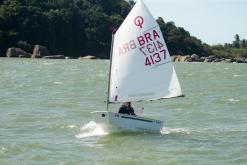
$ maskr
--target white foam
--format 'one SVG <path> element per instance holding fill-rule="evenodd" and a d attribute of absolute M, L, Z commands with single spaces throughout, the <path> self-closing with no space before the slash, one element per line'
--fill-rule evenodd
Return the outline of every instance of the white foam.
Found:
<path fill-rule="evenodd" d="M 42 64 L 47 65 L 53 65 L 54 63 L 45 62 Z"/>
<path fill-rule="evenodd" d="M 181 133 L 190 134 L 191 132 L 191 131 L 185 128 L 171 128 L 163 127 L 161 130 L 161 134 L 168 134 L 177 133 Z"/>
<path fill-rule="evenodd" d="M 53 82 L 53 83 L 58 85 L 63 84 L 63 82 Z"/>
<path fill-rule="evenodd" d="M 75 128 L 77 126 L 75 125 L 69 125 L 66 127 L 71 128 Z"/>
<path fill-rule="evenodd" d="M 100 125 L 93 121 L 90 121 L 90 122 L 84 125 L 81 129 L 81 133 L 77 135 L 76 134 L 76 138 L 80 138 L 78 139 L 85 138 L 95 136 L 101 136 L 106 135 L 109 133 L 105 130 L 104 130 L 103 126 Z"/>
<path fill-rule="evenodd" d="M 76 125 L 61 125 L 60 128 L 64 128 L 62 129 L 66 128 L 73 129 L 77 127 Z"/>
<path fill-rule="evenodd" d="M 240 101 L 240 100 L 232 98 L 228 99 L 227 100 L 234 103 L 235 103 L 239 101 Z"/>

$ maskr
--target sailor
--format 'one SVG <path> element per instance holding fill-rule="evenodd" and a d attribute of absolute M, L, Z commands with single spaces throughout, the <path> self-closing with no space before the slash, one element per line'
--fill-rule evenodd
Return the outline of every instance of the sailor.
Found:
<path fill-rule="evenodd" d="M 131 103 L 129 102 L 124 102 L 122 106 L 122 107 L 119 108 L 119 112 L 117 113 L 132 115 L 137 115 L 134 113 L 134 109 L 131 107 Z"/>

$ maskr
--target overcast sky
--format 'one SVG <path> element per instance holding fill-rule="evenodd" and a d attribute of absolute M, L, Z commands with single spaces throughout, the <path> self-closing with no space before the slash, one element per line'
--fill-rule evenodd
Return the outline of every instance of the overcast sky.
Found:
<path fill-rule="evenodd" d="M 239 34 L 241 39 L 247 39 L 247 0 L 143 0 L 146 5 L 155 18 L 159 16 L 163 18 L 165 22 L 172 21 L 174 22 L 176 26 L 185 28 L 185 30 L 189 31 L 191 35 L 195 36 L 203 42 L 210 44 L 227 43 L 233 42 L 235 34 Z"/>

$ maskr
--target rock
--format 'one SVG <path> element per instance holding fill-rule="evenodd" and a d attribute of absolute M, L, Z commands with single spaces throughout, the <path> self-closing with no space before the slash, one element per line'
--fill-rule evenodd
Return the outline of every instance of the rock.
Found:
<path fill-rule="evenodd" d="M 191 57 L 189 55 L 185 56 L 179 55 L 175 55 L 173 59 L 173 61 L 178 62 L 191 62 Z"/>
<path fill-rule="evenodd" d="M 41 58 L 48 59 L 65 59 L 65 56 L 63 55 L 53 55 L 49 56 L 45 56 Z"/>
<path fill-rule="evenodd" d="M 226 59 L 221 62 L 227 63 L 231 63 L 233 61 L 230 59 Z"/>
<path fill-rule="evenodd" d="M 198 55 L 194 54 L 192 54 L 191 57 L 192 61 L 199 62 L 200 61 L 200 57 Z"/>
<path fill-rule="evenodd" d="M 192 58 L 188 55 L 184 56 L 181 56 L 180 59 L 181 62 L 192 62 Z"/>
<path fill-rule="evenodd" d="M 6 54 L 7 57 L 31 57 L 31 54 L 26 52 L 26 51 L 23 50 L 19 48 L 11 47 L 12 48 L 8 48 Z"/>
<path fill-rule="evenodd" d="M 211 55 L 207 57 L 206 56 L 204 62 L 213 62 L 217 61 L 218 58 L 214 55 Z"/>
<path fill-rule="evenodd" d="M 200 62 L 204 62 L 206 58 L 207 57 L 200 57 Z"/>
<path fill-rule="evenodd" d="M 176 62 L 178 62 L 178 56 L 180 55 L 174 55 L 173 57 L 173 61 Z"/>
<path fill-rule="evenodd" d="M 247 63 L 247 59 L 242 57 L 243 58 L 235 58 L 234 61 L 238 63 Z"/>
<path fill-rule="evenodd" d="M 208 58 L 205 58 L 203 62 L 205 62 L 203 63 L 212 62 L 212 59 Z"/>
<path fill-rule="evenodd" d="M 230 58 L 227 59 L 218 57 L 214 55 L 211 55 L 207 57 L 201 57 L 195 54 L 190 55 L 192 56 L 188 55 L 184 56 L 180 55 L 176 55 L 172 56 L 173 61 L 176 62 L 206 62 L 204 63 L 209 62 L 214 62 L 231 63 L 233 62 L 238 63 L 247 63 L 247 58 L 242 57 Z"/>
<path fill-rule="evenodd" d="M 216 58 L 218 59 L 215 59 L 211 62 L 221 62 L 225 59 L 220 59 Z"/>
<path fill-rule="evenodd" d="M 39 45 L 35 45 L 33 51 L 32 58 L 41 58 L 45 56 L 49 56 L 50 54 L 48 49 L 44 46 Z"/>
<path fill-rule="evenodd" d="M 203 62 L 206 63 L 208 62 L 208 58 L 205 58 Z"/>
<path fill-rule="evenodd" d="M 199 57 L 198 62 L 204 62 L 205 58 Z"/>
<path fill-rule="evenodd" d="M 193 61 L 190 55 L 183 56 L 181 55 L 174 55 L 173 60 L 175 62 L 193 62 Z"/>
<path fill-rule="evenodd" d="M 209 56 L 205 58 L 209 59 L 208 60 L 208 62 L 213 62 L 216 58 L 216 56 L 212 55 Z"/>
<path fill-rule="evenodd" d="M 87 56 L 80 57 L 79 59 L 98 59 L 96 57 L 91 55 L 87 55 Z"/>

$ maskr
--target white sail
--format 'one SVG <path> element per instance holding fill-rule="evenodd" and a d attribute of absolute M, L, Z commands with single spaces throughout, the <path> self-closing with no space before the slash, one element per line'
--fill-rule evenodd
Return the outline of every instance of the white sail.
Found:
<path fill-rule="evenodd" d="M 114 37 L 114 41 L 112 53 L 112 58 L 109 97 L 109 102 L 120 102 L 131 101 L 150 100 L 175 97 L 182 95 L 182 93 L 172 61 L 158 24 L 153 17 L 143 2 L 139 0 L 124 21 L 117 31 Z"/>

